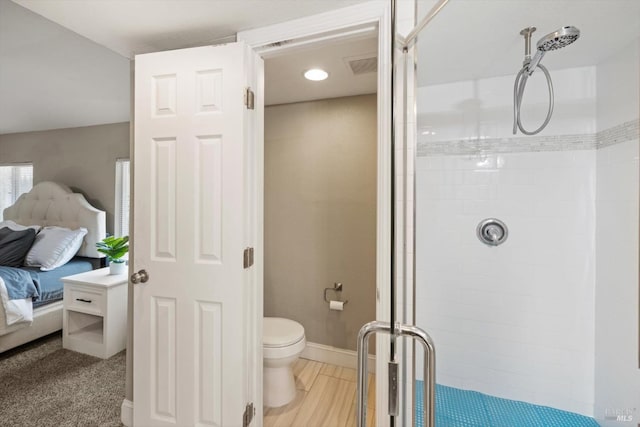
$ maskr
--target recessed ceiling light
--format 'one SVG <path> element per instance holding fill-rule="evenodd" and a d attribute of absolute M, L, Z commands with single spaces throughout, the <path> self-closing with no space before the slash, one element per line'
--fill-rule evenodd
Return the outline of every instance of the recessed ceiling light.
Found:
<path fill-rule="evenodd" d="M 316 81 L 320 81 L 324 80 L 328 78 L 328 73 L 325 71 L 321 69 L 311 69 L 309 70 L 308 70 L 304 73 L 304 77 L 309 80 Z"/>

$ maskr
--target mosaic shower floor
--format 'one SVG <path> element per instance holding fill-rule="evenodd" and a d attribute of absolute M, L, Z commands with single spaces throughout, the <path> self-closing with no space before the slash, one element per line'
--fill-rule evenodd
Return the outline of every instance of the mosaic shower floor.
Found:
<path fill-rule="evenodd" d="M 477 392 L 436 385 L 436 427 L 598 427 L 598 423 L 592 418 L 577 414 L 548 407 L 517 401 L 494 397 Z M 417 381 L 416 392 L 416 426 L 423 427 L 422 412 L 422 402 L 423 386 L 422 381 Z"/>

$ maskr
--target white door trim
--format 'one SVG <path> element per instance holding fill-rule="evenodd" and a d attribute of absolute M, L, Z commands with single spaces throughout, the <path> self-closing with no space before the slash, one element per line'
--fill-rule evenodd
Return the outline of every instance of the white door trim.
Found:
<path fill-rule="evenodd" d="M 251 353 L 255 357 L 250 361 L 254 370 L 248 375 L 249 383 L 246 388 L 251 391 L 251 400 L 246 401 L 252 402 L 256 412 L 251 425 L 262 426 L 263 416 L 263 362 L 262 325 L 264 301 L 263 288 L 264 266 L 263 258 L 264 234 L 263 230 L 264 218 L 264 74 L 264 61 L 257 55 L 253 49 L 248 49 L 247 65 L 246 70 L 249 74 L 246 78 L 257 99 L 254 113 L 245 120 L 250 146 L 249 152 L 251 157 L 247 160 L 249 174 L 247 178 L 250 188 L 247 195 L 254 202 L 248 219 L 255 253 L 254 265 L 250 270 L 252 284 L 249 299 L 245 305 L 247 320 L 254 326 L 247 342 L 248 347 L 257 349 Z M 245 114 L 250 114 L 248 109 Z"/>
<path fill-rule="evenodd" d="M 330 11 L 281 23 L 244 31 L 237 32 L 237 40 L 243 40 L 249 46 L 259 53 L 274 43 L 288 42 L 292 40 L 311 39 L 316 40 L 321 39 L 321 35 L 325 35 L 342 31 L 349 32 L 353 31 L 354 27 L 365 27 L 372 24 L 381 24 L 386 18 L 390 24 L 390 6 L 386 0 L 374 0 L 369 2 Z M 286 49 L 288 44 L 282 44 L 281 48 Z M 390 40 L 385 40 L 386 44 L 390 46 Z"/>
<path fill-rule="evenodd" d="M 258 53 L 262 52 L 268 56 L 280 53 L 294 46 L 298 49 L 301 44 L 314 39 L 323 40 L 350 37 L 373 24 L 378 27 L 378 51 L 377 124 L 378 128 L 377 157 L 378 166 L 377 183 L 377 225 L 376 320 L 390 322 L 391 280 L 390 276 L 391 234 L 393 223 L 391 216 L 391 143 L 390 139 L 391 117 L 391 65 L 389 61 L 391 48 L 391 17 L 390 2 L 381 0 L 369 2 L 252 30 L 239 32 L 237 39 L 244 42 Z M 386 355 L 386 357 L 376 357 L 376 372 L 386 372 L 386 362 L 389 352 L 389 336 L 381 335 L 376 338 L 376 355 Z M 376 408 L 387 408 L 387 379 L 385 374 L 376 379 Z M 387 426 L 390 420 L 385 411 L 376 411 L 376 425 L 380 427 Z M 284 44 L 278 48 L 273 44 L 287 40 L 298 42 Z M 261 414 L 256 413 L 259 426 L 262 419 Z M 263 283 L 260 276 L 258 286 L 262 290 Z"/>
<path fill-rule="evenodd" d="M 125 398 L 121 405 L 121 421 L 124 426 L 129 427 L 133 427 L 133 401 Z"/>

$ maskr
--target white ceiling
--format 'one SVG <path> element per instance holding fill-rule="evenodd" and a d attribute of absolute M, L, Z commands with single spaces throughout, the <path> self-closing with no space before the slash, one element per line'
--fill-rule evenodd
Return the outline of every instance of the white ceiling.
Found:
<path fill-rule="evenodd" d="M 269 105 L 280 104 L 355 95 L 375 93 L 377 88 L 377 72 L 371 72 L 355 75 L 348 64 L 350 60 L 377 57 L 377 33 L 373 37 L 362 40 L 340 42 L 313 49 L 302 50 L 288 55 L 271 58 L 265 61 L 265 103 Z M 303 76 L 304 71 L 313 68 L 321 68 L 328 72 L 329 76 L 326 80 L 317 82 L 306 80 Z"/>
<path fill-rule="evenodd" d="M 42 16 L 36 15 L 7 0 L 0 1 L 0 133 L 75 126 L 129 120 L 129 75 L 127 58 L 134 54 L 206 44 L 242 30 L 263 26 L 358 3 L 366 0 L 118 0 L 13 0 Z M 552 69 L 596 64 L 640 35 L 640 0 L 452 0 L 419 37 L 419 85 L 425 85 L 503 75 L 515 74 L 521 65 L 523 54 L 523 40 L 518 31 L 531 24 L 538 28 L 533 41 L 564 25 L 576 25 L 583 33 L 577 42 L 559 51 L 547 53 L 543 63 Z M 266 64 L 267 80 L 267 103 L 271 104 L 334 96 L 373 92 L 374 74 L 349 81 L 343 58 L 374 52 L 373 44 L 355 45 L 347 52 L 347 46 L 335 46 L 268 60 Z M 311 86 L 301 79 L 300 73 L 312 64 L 329 63 L 331 79 Z M 423 15 L 436 0 L 419 0 L 419 11 Z M 353 93 L 329 88 L 334 84 L 352 89 Z"/>
<path fill-rule="evenodd" d="M 360 3 L 367 0 L 171 0 L 167 1 L 149 0 L 57 0 L 53 1 L 31 0 L 12 0 L 17 3 L 77 33 L 130 58 L 136 54 L 204 45 L 223 37 L 233 35 L 239 31 L 265 26 Z"/>

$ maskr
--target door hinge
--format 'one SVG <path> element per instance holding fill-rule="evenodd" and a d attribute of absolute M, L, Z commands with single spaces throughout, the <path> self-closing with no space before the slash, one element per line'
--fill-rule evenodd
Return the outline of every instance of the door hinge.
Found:
<path fill-rule="evenodd" d="M 244 103 L 247 109 L 252 110 L 256 109 L 255 108 L 255 95 L 253 91 L 252 91 L 250 87 L 246 87 L 245 89 L 244 98 Z"/>
<path fill-rule="evenodd" d="M 250 268 L 254 263 L 254 249 L 251 247 L 249 247 L 244 249 L 243 260 L 243 265 L 245 269 Z"/>
<path fill-rule="evenodd" d="M 255 409 L 253 403 L 250 403 L 246 405 L 245 410 L 243 416 L 243 427 L 248 427 L 252 421 L 254 417 L 255 413 Z"/>
<path fill-rule="evenodd" d="M 392 361 L 388 363 L 388 414 L 391 416 L 398 416 L 399 412 L 398 407 L 398 363 Z"/>

